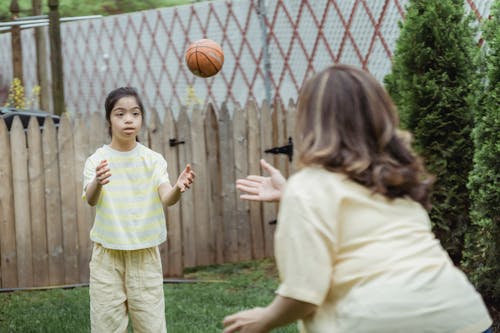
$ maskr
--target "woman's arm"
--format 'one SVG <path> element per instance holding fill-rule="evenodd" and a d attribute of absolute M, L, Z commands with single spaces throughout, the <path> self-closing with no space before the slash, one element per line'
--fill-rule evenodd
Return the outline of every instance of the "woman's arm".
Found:
<path fill-rule="evenodd" d="M 275 297 L 272 303 L 265 308 L 256 308 L 242 311 L 224 318 L 223 323 L 225 328 L 223 333 L 231 333 L 235 332 L 246 333 L 265 333 L 277 327 L 283 326 L 309 316 L 316 310 L 317 306 L 312 304 L 285 297 L 279 295 Z"/>

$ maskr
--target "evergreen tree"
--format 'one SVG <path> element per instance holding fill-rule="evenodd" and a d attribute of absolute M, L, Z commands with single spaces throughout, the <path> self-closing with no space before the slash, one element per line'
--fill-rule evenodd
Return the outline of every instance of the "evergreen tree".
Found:
<path fill-rule="evenodd" d="M 473 143 L 471 138 L 472 122 L 472 109 L 468 100 L 471 93 L 476 72 L 473 62 L 474 55 L 477 49 L 470 17 L 465 17 L 463 0 L 409 0 L 404 23 L 400 23 L 401 32 L 396 45 L 392 71 L 385 79 L 386 86 L 399 109 L 402 126 L 413 133 L 415 149 L 423 156 L 429 171 L 437 177 L 431 197 L 433 206 L 430 213 L 435 233 L 456 264 L 460 263 L 465 233 L 469 224 L 469 197 L 467 187 L 467 178 L 472 166 Z"/>
<path fill-rule="evenodd" d="M 497 0 L 492 7 L 490 17 L 484 25 L 483 37 L 486 42 L 483 48 L 483 55 L 480 59 L 481 66 L 485 71 L 485 77 L 476 96 L 475 126 L 473 132 L 474 148 L 474 166 L 469 179 L 469 187 L 472 201 L 471 218 L 473 226 L 467 235 L 463 266 L 471 280 L 490 304 L 500 304 L 500 143 L 500 0 Z"/>

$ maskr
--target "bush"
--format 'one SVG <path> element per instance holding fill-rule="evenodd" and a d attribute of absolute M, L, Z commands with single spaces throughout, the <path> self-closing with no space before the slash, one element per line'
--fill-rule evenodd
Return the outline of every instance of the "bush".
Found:
<path fill-rule="evenodd" d="M 500 189 L 500 107 L 500 1 L 497 0 L 491 10 L 491 19 L 487 21 L 484 27 L 483 37 L 486 42 L 483 48 L 483 55 L 479 58 L 480 67 L 484 69 L 484 80 L 479 82 L 477 98 L 476 99 L 475 126 L 473 132 L 474 148 L 474 166 L 469 178 L 468 186 L 470 190 L 472 204 L 471 213 L 472 227 L 466 238 L 466 247 L 464 254 L 463 267 L 471 280 L 490 304 L 500 304 Z"/>
<path fill-rule="evenodd" d="M 456 264 L 460 263 L 466 230 L 470 224 L 469 213 L 470 204 L 467 186 L 467 178 L 472 166 L 473 146 L 471 136 L 473 113 L 468 98 L 471 94 L 476 71 L 473 60 L 477 48 L 474 39 L 474 29 L 470 26 L 471 18 L 465 17 L 463 0 L 410 0 L 408 6 L 404 23 L 400 23 L 401 32 L 396 45 L 392 71 L 385 79 L 386 86 L 399 109 L 402 126 L 413 133 L 415 150 L 425 159 L 428 170 L 437 177 L 431 197 L 433 207 L 430 212 L 435 233 Z"/>

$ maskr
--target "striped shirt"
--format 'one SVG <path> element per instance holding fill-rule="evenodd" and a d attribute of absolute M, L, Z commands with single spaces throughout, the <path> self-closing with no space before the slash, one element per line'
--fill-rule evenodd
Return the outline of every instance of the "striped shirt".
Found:
<path fill-rule="evenodd" d="M 130 151 L 125 152 L 117 151 L 105 144 L 86 160 L 83 175 L 83 198 L 86 199 L 86 187 L 95 178 L 97 165 L 103 160 L 107 160 L 111 175 L 110 182 L 102 187 L 101 194 L 96 206 L 96 214 L 93 226 L 90 233 L 90 239 L 106 248 L 122 250 L 133 250 L 146 248 L 159 245 L 166 240 L 166 223 L 163 207 L 158 194 L 158 188 L 160 184 L 169 182 L 167 170 L 167 163 L 161 154 L 155 152 L 141 144 L 137 143 L 136 147 Z"/>

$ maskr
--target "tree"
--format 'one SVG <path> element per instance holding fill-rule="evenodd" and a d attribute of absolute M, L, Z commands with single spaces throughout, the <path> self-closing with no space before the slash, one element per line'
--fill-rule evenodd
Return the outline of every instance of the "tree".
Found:
<path fill-rule="evenodd" d="M 500 48 L 500 0 L 496 0 L 492 8 L 490 14 L 491 19 L 484 24 L 483 37 L 486 43 L 483 48 L 483 55 L 479 57 L 480 67 L 484 69 L 484 78 L 480 83 L 475 101 L 476 109 L 473 136 L 475 149 L 474 156 L 474 166 L 469 178 L 469 186 L 472 202 L 471 217 L 473 226 L 467 236 L 464 257 L 463 266 L 471 280 L 490 304 L 500 304 L 500 176 Z"/>
<path fill-rule="evenodd" d="M 391 73 L 385 77 L 385 84 L 399 109 L 402 125 L 413 133 L 415 149 L 423 156 L 429 171 L 437 177 L 431 197 L 433 207 L 430 212 L 435 233 L 456 264 L 460 263 L 465 233 L 470 222 L 469 215 L 469 197 L 467 187 L 467 176 L 472 167 L 473 146 L 471 137 L 472 123 L 472 109 L 468 98 L 471 94 L 476 71 L 474 67 L 473 58 L 477 48 L 474 39 L 474 29 L 470 26 L 471 18 L 465 17 L 463 0 L 410 0 L 404 23 L 400 23 L 401 32 L 396 44 Z"/>

